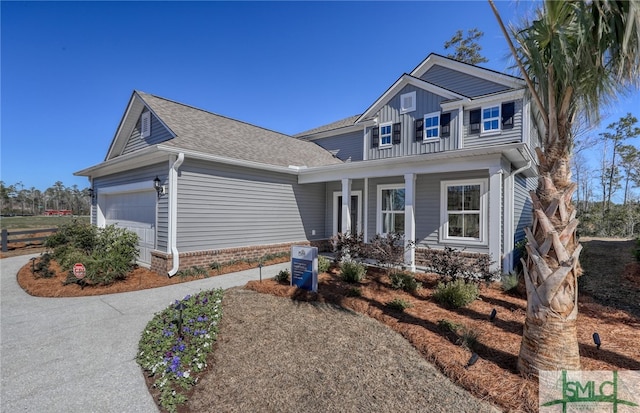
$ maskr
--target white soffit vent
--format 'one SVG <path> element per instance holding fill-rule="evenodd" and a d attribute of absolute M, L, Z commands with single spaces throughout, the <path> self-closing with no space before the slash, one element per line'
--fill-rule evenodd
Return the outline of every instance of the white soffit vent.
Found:
<path fill-rule="evenodd" d="M 145 138 L 150 136 L 151 132 L 151 125 L 150 112 L 148 111 L 141 114 L 141 134 L 142 138 Z"/>
<path fill-rule="evenodd" d="M 416 93 L 414 90 L 413 92 L 407 93 L 401 95 L 401 108 L 400 113 L 406 113 L 411 112 L 416 110 Z"/>

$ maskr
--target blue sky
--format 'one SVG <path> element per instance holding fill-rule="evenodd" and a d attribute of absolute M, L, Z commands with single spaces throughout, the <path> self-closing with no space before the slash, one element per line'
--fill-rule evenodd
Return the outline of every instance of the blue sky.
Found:
<path fill-rule="evenodd" d="M 364 2 L 1 2 L 1 178 L 7 185 L 22 182 L 26 188 L 45 189 L 60 180 L 66 186 L 88 187 L 86 177 L 73 177 L 73 172 L 102 162 L 134 88 L 290 135 L 362 112 L 401 75 L 412 70 L 431 52 L 447 55 L 442 45 L 459 29 L 480 28 L 484 33 L 482 54 L 490 60 L 484 66 L 501 71 L 509 70 L 508 49 L 486 0 L 476 1 Z M 610 108 L 601 128 L 630 112 L 640 117 L 640 92 Z M 533 7 L 530 1 L 497 1 L 504 21 L 516 22 Z"/>

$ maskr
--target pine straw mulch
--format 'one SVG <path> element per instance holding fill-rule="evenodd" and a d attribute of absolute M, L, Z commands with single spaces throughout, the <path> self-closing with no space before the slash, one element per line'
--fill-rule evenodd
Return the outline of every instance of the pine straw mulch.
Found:
<path fill-rule="evenodd" d="M 136 266 L 128 275 L 126 279 L 109 285 L 88 285 L 83 287 L 78 284 L 64 284 L 70 271 L 64 271 L 54 259 L 49 267 L 56 274 L 50 278 L 41 278 L 31 272 L 32 266 L 31 262 L 22 267 L 17 275 L 18 284 L 30 295 L 42 297 L 72 297 L 91 296 L 134 291 L 172 285 L 204 278 L 204 275 L 194 276 L 183 276 L 177 275 L 170 278 L 166 276 L 160 275 L 145 268 Z M 207 277 L 247 270 L 256 268 L 258 264 L 241 261 L 233 264 L 223 266 L 218 270 L 208 270 Z M 287 257 L 265 261 L 262 265 L 270 265 L 290 261 Z"/>
<path fill-rule="evenodd" d="M 480 299 L 465 308 L 454 310 L 444 309 L 430 298 L 439 278 L 433 274 L 417 274 L 416 278 L 424 285 L 415 295 L 392 289 L 389 277 L 383 271 L 371 269 L 365 280 L 358 285 L 362 293 L 362 297 L 348 297 L 348 292 L 354 285 L 343 282 L 335 270 L 319 276 L 318 294 L 307 292 L 270 280 L 262 282 L 248 282 L 247 288 L 260 292 L 302 301 L 332 303 L 376 319 L 402 335 L 419 351 L 426 360 L 432 363 L 454 382 L 468 390 L 477 397 L 494 403 L 507 411 L 538 412 L 538 399 L 537 380 L 527 379 L 517 373 L 516 366 L 526 306 L 526 300 L 503 293 L 497 285 L 482 286 Z M 598 304 L 588 297 L 582 297 L 579 304 L 578 330 L 582 367 L 586 370 L 640 370 L 640 320 L 626 312 Z M 481 358 L 472 366 L 464 368 L 472 353 L 460 345 L 460 337 L 440 327 L 441 320 L 457 323 L 478 334 L 474 349 Z M 414 305 L 403 313 L 388 308 L 385 304 L 396 297 L 410 301 Z M 593 345 L 592 336 L 597 331 L 603 343 L 599 351 Z M 493 322 L 489 321 L 489 315 L 494 307 L 498 314 Z"/>

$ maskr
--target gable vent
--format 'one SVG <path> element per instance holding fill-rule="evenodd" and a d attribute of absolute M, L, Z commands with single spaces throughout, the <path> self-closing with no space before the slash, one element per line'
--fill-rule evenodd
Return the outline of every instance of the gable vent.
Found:
<path fill-rule="evenodd" d="M 141 134 L 142 138 L 145 138 L 150 136 L 151 132 L 151 125 L 150 112 L 148 111 L 144 112 L 141 116 Z"/>

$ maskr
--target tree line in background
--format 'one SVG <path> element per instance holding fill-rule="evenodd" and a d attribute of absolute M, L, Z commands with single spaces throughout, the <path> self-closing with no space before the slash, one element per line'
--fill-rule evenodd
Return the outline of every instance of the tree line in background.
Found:
<path fill-rule="evenodd" d="M 43 191 L 33 187 L 27 188 L 21 181 L 14 184 L 8 185 L 3 181 L 0 181 L 0 212 L 3 216 L 14 215 L 42 215 L 48 210 L 70 210 L 75 215 L 90 215 L 91 199 L 88 188 L 79 189 L 75 184 L 70 187 L 65 187 L 61 181 L 58 181 L 52 186 Z"/>

